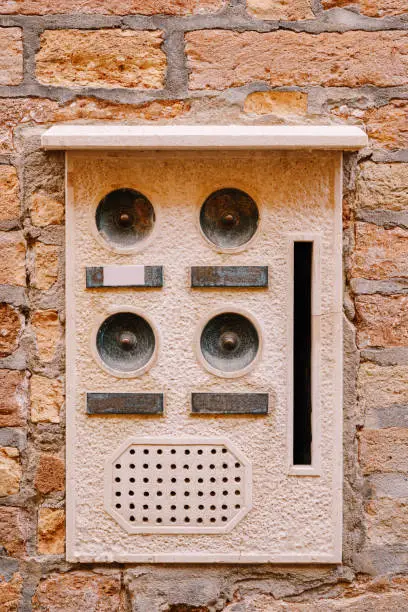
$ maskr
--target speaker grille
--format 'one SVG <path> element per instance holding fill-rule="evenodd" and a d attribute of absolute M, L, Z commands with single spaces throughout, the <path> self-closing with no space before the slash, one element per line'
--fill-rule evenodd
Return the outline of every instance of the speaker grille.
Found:
<path fill-rule="evenodd" d="M 163 533 L 179 532 L 212 533 L 228 531 L 249 511 L 251 502 L 251 468 L 245 457 L 227 441 L 216 439 L 207 440 L 187 439 L 181 441 L 148 439 L 141 441 L 129 441 L 107 462 L 105 499 L 106 509 L 128 532 Z"/>

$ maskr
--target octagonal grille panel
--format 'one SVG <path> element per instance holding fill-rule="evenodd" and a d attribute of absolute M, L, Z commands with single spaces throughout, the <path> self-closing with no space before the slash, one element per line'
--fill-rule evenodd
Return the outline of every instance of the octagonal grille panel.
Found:
<path fill-rule="evenodd" d="M 127 441 L 106 463 L 105 500 L 106 510 L 130 533 L 146 532 L 173 533 L 213 533 L 229 531 L 251 508 L 251 468 L 245 457 L 229 441 L 222 439 L 184 439 L 179 441 L 147 438 Z"/>

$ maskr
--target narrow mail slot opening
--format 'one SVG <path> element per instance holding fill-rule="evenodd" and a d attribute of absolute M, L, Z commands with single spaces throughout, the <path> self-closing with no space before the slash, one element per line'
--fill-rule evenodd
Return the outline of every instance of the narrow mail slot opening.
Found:
<path fill-rule="evenodd" d="M 312 461 L 312 376 L 311 372 L 312 358 L 312 320 L 311 316 L 312 302 L 312 276 L 313 242 L 300 242 L 294 242 L 293 331 L 293 461 L 294 465 L 310 465 Z"/>

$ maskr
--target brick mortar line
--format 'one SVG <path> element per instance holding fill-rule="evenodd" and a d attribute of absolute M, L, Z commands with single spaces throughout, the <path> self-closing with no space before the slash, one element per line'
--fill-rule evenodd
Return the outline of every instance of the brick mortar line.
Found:
<path fill-rule="evenodd" d="M 29 27 L 41 32 L 47 29 L 111 29 L 124 28 L 138 30 L 152 30 L 157 29 L 182 31 L 187 32 L 205 29 L 219 29 L 239 31 L 252 31 L 260 33 L 267 33 L 279 30 L 287 30 L 299 33 L 303 32 L 313 34 L 328 32 L 369 31 L 408 30 L 408 20 L 403 16 L 390 16 L 379 18 L 370 17 L 342 9 L 332 9 L 318 15 L 315 19 L 294 21 L 276 20 L 262 20 L 254 18 L 240 10 L 229 7 L 225 10 L 214 14 L 181 16 L 149 15 L 133 15 L 111 16 L 82 14 L 72 15 L 56 15 L 36 16 L 20 15 L 16 16 L 0 15 L 0 27 Z"/>
<path fill-rule="evenodd" d="M 67 87 L 47 85 L 41 83 L 34 79 L 15 86 L 0 86 L 0 99 L 14 98 L 35 97 L 65 102 L 80 97 L 89 97 L 126 104 L 140 104 L 154 100 L 185 100 L 217 97 L 221 99 L 235 98 L 239 95 L 243 98 L 250 93 L 261 91 L 298 91 L 310 94 L 321 94 L 325 102 L 337 103 L 343 101 L 356 108 L 367 109 L 388 104 L 392 99 L 408 99 L 408 85 L 383 87 L 369 85 L 353 88 L 347 86 L 327 87 L 320 85 L 306 85 L 302 86 L 292 85 L 272 86 L 266 81 L 253 81 L 245 85 L 219 90 L 191 90 L 184 88 L 180 92 L 169 86 L 161 89 L 112 88 L 86 86 L 78 87 Z M 354 96 L 372 95 L 373 99 L 367 104 L 363 104 L 353 99 L 347 100 L 347 94 Z M 180 53 L 175 59 L 179 62 L 182 58 Z M 168 44 L 169 39 L 165 39 L 163 44 Z M 180 70 L 179 66 L 174 68 Z"/>

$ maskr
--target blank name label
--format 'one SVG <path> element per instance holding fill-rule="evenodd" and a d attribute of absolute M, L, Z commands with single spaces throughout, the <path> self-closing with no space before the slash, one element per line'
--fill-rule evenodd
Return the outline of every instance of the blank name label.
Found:
<path fill-rule="evenodd" d="M 91 267 L 87 267 L 86 272 L 86 288 L 111 287 L 161 287 L 163 284 L 163 271 L 162 266 L 124 265 L 120 266 L 116 265 L 106 265 L 108 266 Z"/>

